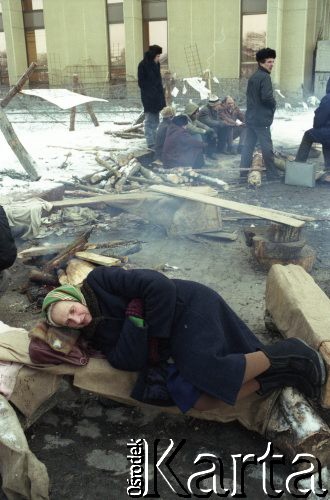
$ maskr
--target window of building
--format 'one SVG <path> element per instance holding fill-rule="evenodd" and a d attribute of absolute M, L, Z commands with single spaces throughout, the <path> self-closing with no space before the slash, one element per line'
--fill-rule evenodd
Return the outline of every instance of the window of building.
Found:
<path fill-rule="evenodd" d="M 266 46 L 267 14 L 267 0 L 242 0 L 242 23 L 241 46 L 241 67 L 240 76 L 248 78 L 256 70 L 257 66 L 255 55 L 258 50 Z"/>
<path fill-rule="evenodd" d="M 8 72 L 7 57 L 6 46 L 5 35 L 3 31 L 0 31 L 0 85 L 8 85 L 9 81 L 8 80 Z"/>
<path fill-rule="evenodd" d="M 35 84 L 48 83 L 47 49 L 46 46 L 46 36 L 44 27 L 43 10 L 43 0 L 22 0 L 23 19 L 24 25 L 26 46 L 28 65 L 29 65 L 33 62 L 37 62 L 37 67 L 31 76 L 29 80 Z"/>
<path fill-rule="evenodd" d="M 110 79 L 124 79 L 126 75 L 125 60 L 125 32 L 123 12 L 123 1 L 113 0 L 107 0 L 108 29 L 109 47 L 109 69 Z"/>
<path fill-rule="evenodd" d="M 160 60 L 163 67 L 168 66 L 167 45 L 168 47 L 167 4 L 166 0 L 142 0 L 143 30 L 143 42 L 144 50 L 147 50 L 150 45 L 156 44 L 162 47 L 163 51 Z"/>

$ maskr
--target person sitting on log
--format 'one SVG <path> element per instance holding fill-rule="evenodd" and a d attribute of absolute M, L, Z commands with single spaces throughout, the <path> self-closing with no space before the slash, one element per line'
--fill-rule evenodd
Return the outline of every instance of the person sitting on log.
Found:
<path fill-rule="evenodd" d="M 204 142 L 194 138 L 186 129 L 188 122 L 188 117 L 185 115 L 179 115 L 172 118 L 170 125 L 168 126 L 165 140 L 163 148 L 162 161 L 165 167 L 178 167 L 187 166 L 199 168 L 204 166 L 204 154 L 203 156 Z"/>
<path fill-rule="evenodd" d="M 190 102 L 186 104 L 184 111 L 188 118 L 188 122 L 186 130 L 197 139 L 205 142 L 206 148 L 205 152 L 208 157 L 212 159 L 216 159 L 214 155 L 216 148 L 217 135 L 214 129 L 203 123 L 196 118 L 199 112 L 199 106 L 193 102 Z"/>
<path fill-rule="evenodd" d="M 326 94 L 322 99 L 319 106 L 315 111 L 313 127 L 305 132 L 298 150 L 295 160 L 299 162 L 306 162 L 310 152 L 313 142 L 321 143 L 323 152 L 325 174 L 319 179 L 323 182 L 330 183 L 330 79 L 329 77 L 326 88 Z"/>
<path fill-rule="evenodd" d="M 9 273 L 8 268 L 12 266 L 15 261 L 17 254 L 17 250 L 16 245 L 8 221 L 7 216 L 2 206 L 0 206 L 0 297 L 4 294 L 8 286 L 10 273 Z"/>
<path fill-rule="evenodd" d="M 326 376 L 324 361 L 319 353 L 297 338 L 289 338 L 270 345 L 263 345 L 218 293 L 208 287 L 196 282 L 179 279 L 170 279 L 156 271 L 145 269 L 125 270 L 119 267 L 105 267 L 101 266 L 90 272 L 80 289 L 67 284 L 50 291 L 44 299 L 42 309 L 49 324 L 57 327 L 64 326 L 81 330 L 81 335 L 93 343 L 94 347 L 102 352 L 113 367 L 122 370 L 140 372 L 130 397 L 142 402 L 164 406 L 177 406 L 183 413 L 192 408 L 202 411 L 221 408 L 224 403 L 234 406 L 242 399 L 254 394 L 264 395 L 286 386 L 294 387 L 310 398 L 319 398 Z"/>
<path fill-rule="evenodd" d="M 167 106 L 162 109 L 160 113 L 162 118 L 162 120 L 158 127 L 156 131 L 155 146 L 155 159 L 161 160 L 162 156 L 163 148 L 166 136 L 167 129 L 170 123 L 172 118 L 174 117 L 175 113 L 172 107 Z"/>
<path fill-rule="evenodd" d="M 224 151 L 224 153 L 229 154 L 241 153 L 244 144 L 246 132 L 245 125 L 245 115 L 239 108 L 236 104 L 234 99 L 228 95 L 221 102 L 217 110 L 219 118 L 229 127 L 228 133 L 226 139 L 227 139 Z M 233 141 L 239 137 L 239 144 L 236 152 L 233 146 Z"/>
<path fill-rule="evenodd" d="M 222 153 L 225 149 L 229 128 L 219 117 L 218 113 L 218 109 L 220 105 L 220 98 L 216 95 L 210 95 L 209 99 L 207 104 L 202 107 L 198 113 L 197 118 L 201 122 L 209 127 L 213 129 L 217 137 L 217 152 Z"/>

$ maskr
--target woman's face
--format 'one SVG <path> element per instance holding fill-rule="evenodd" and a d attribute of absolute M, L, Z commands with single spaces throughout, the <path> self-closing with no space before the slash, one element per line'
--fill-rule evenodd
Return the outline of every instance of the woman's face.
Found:
<path fill-rule="evenodd" d="M 51 319 L 57 324 L 63 326 L 69 327 L 75 329 L 80 329 L 85 327 L 92 321 L 92 317 L 87 307 L 79 302 L 69 301 L 59 301 L 53 305 L 51 313 Z"/>

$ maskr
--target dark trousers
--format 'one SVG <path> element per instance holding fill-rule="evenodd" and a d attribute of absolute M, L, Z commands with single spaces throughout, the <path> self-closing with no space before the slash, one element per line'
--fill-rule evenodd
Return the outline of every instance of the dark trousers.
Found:
<path fill-rule="evenodd" d="M 312 135 L 311 130 L 307 130 L 304 134 L 296 156 L 296 161 L 305 162 L 309 156 L 310 150 L 312 145 L 315 141 Z M 323 152 L 325 168 L 326 170 L 330 170 L 330 147 L 326 145 L 322 144 L 322 148 Z"/>
<path fill-rule="evenodd" d="M 256 144 L 259 143 L 261 149 L 264 162 L 266 169 L 272 169 L 274 166 L 274 160 L 273 145 L 270 131 L 270 127 L 256 127 L 246 126 L 246 134 L 245 143 L 243 147 L 241 158 L 240 168 L 251 168 L 253 154 Z"/>

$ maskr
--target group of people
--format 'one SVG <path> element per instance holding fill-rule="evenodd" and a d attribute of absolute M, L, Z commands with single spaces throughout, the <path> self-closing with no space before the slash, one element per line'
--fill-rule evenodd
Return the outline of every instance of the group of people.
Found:
<path fill-rule="evenodd" d="M 240 170 L 240 177 L 245 179 L 251 166 L 254 151 L 257 145 L 261 150 L 267 179 L 272 180 L 279 177 L 274 160 L 274 152 L 270 128 L 273 122 L 276 106 L 270 74 L 271 74 L 276 58 L 276 51 L 270 48 L 264 48 L 256 52 L 257 70 L 248 80 L 246 95 L 246 113 L 240 110 L 231 96 L 225 97 L 221 102 L 217 95 L 210 95 L 208 102 L 200 108 L 197 104 L 190 102 L 185 107 L 184 114 L 176 116 L 173 109 L 166 106 L 160 70 L 159 58 L 163 49 L 157 45 L 151 45 L 138 67 L 138 81 L 145 113 L 145 134 L 148 148 L 155 150 L 156 158 L 161 159 L 164 165 L 168 167 L 185 166 L 204 167 L 204 154 L 212 158 L 215 153 L 234 153 L 233 142 L 239 136 L 239 144 L 235 152 L 241 153 Z M 306 162 L 313 142 L 322 143 L 325 166 L 325 173 L 322 180 L 330 183 L 330 78 L 326 90 L 326 94 L 315 113 L 313 128 L 305 132 L 295 160 Z M 162 122 L 159 126 L 159 112 L 162 116 Z"/>
<path fill-rule="evenodd" d="M 207 104 L 199 108 L 198 104 L 190 102 L 186 105 L 183 113 L 176 116 L 173 108 L 166 106 L 160 70 L 159 57 L 163 50 L 157 44 L 149 47 L 138 67 L 138 83 L 141 90 L 141 99 L 144 107 L 145 117 L 145 135 L 148 148 L 155 150 L 155 157 L 161 160 L 166 167 L 191 166 L 198 168 L 204 166 L 204 155 L 214 159 L 216 153 L 224 153 L 231 154 L 235 153 L 233 142 L 239 136 L 240 140 L 237 152 L 241 152 L 245 134 L 244 113 L 240 110 L 231 96 L 227 96 L 221 101 L 217 95 L 211 95 Z M 159 125 L 159 113 L 163 119 Z"/>

